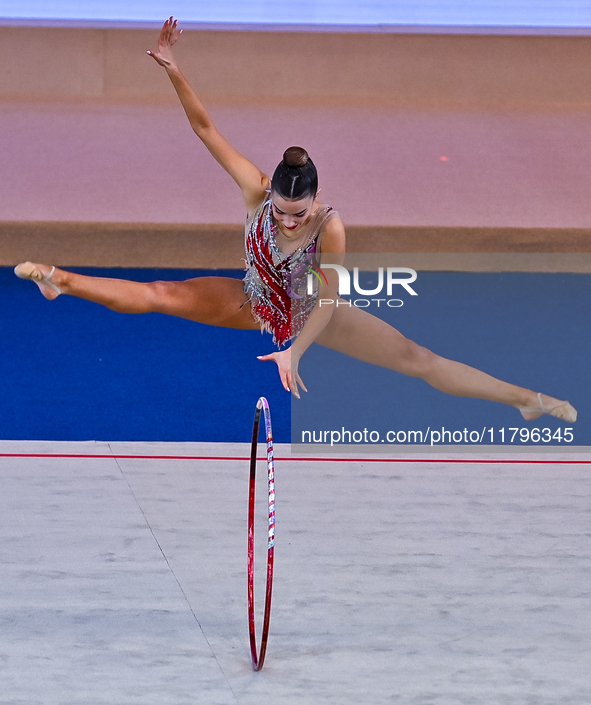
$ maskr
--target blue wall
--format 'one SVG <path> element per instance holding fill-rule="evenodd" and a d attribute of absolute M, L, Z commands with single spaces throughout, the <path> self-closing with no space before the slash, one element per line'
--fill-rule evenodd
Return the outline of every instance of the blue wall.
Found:
<path fill-rule="evenodd" d="M 0 268 L 0 439 L 90 440 L 249 441 L 256 399 L 263 394 L 270 400 L 276 441 L 289 442 L 291 420 L 295 441 L 301 441 L 301 430 L 328 429 L 413 430 L 446 426 L 446 430 L 521 427 L 560 427 L 565 425 L 547 416 L 535 423 L 524 423 L 516 410 L 496 403 L 444 395 L 420 381 L 363 363 L 314 345 L 303 357 L 300 372 L 310 392 L 291 404 L 290 395 L 281 388 L 275 363 L 258 361 L 255 357 L 275 350 L 269 335 L 254 331 L 240 331 L 211 327 L 157 314 L 126 315 L 65 295 L 52 302 L 45 301 L 34 284 L 17 279 L 10 268 Z M 510 382 L 570 400 L 581 415 L 574 429 L 576 445 L 591 445 L 591 328 L 588 321 L 591 308 L 591 275 L 578 274 L 462 273 L 421 272 L 415 286 L 420 295 L 406 298 L 403 308 L 378 311 L 406 336 L 444 356 L 468 363 Z M 84 270 L 80 272 L 139 280 L 180 279 L 213 272 L 180 270 Z M 242 271 L 214 272 L 241 278 Z"/>
<path fill-rule="evenodd" d="M 0 0 L 0 18 L 16 18 L 100 20 L 162 21 L 172 13 L 186 22 L 333 24 L 369 24 L 501 26 L 562 27 L 591 27 L 591 4 L 580 0 L 460 0 L 453 2 L 442 0 L 417 0 L 410 2 L 391 0 L 276 0 L 215 0 L 172 0 L 58 0 L 45 2 L 40 0 Z"/>

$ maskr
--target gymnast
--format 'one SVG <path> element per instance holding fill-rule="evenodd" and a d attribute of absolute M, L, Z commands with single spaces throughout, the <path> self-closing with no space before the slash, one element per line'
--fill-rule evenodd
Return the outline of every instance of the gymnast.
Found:
<path fill-rule="evenodd" d="M 158 281 L 147 283 L 79 275 L 49 265 L 26 262 L 15 267 L 16 276 L 35 281 L 46 299 L 55 299 L 62 293 L 89 300 L 123 313 L 159 312 L 211 325 L 242 329 L 262 329 L 272 333 L 279 350 L 258 359 L 276 362 L 283 387 L 299 398 L 299 387 L 307 391 L 298 371 L 299 360 L 313 342 L 363 361 L 422 379 L 440 391 L 452 395 L 486 399 L 515 407 L 527 421 L 549 414 L 570 423 L 576 421 L 577 412 L 568 402 L 507 383 L 471 367 L 439 356 L 408 339 L 388 323 L 339 299 L 337 271 L 325 268 L 326 282 L 314 281 L 313 294 L 306 294 L 307 272 L 312 262 L 341 263 L 345 250 L 345 231 L 338 213 L 318 200 L 318 179 L 315 166 L 305 150 L 299 147 L 288 148 L 271 179 L 249 160 L 236 151 L 217 130 L 209 114 L 177 66 L 172 50 L 182 31 L 171 16 L 163 25 L 156 50 L 146 52 L 167 72 L 195 133 L 241 189 L 247 212 L 246 231 L 246 275 L 244 281 L 223 277 L 200 277 L 183 281 Z M 292 346 L 280 350 L 290 340 Z M 341 301 L 326 305 L 325 300 Z"/>

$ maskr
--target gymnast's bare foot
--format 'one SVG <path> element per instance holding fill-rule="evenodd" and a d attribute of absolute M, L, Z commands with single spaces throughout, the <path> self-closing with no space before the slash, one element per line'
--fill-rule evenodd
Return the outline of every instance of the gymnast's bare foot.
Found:
<path fill-rule="evenodd" d="M 538 393 L 537 396 L 537 404 L 527 407 L 518 407 L 520 412 L 525 420 L 534 420 L 545 414 L 547 414 L 568 422 L 576 422 L 577 418 L 577 410 L 567 401 L 562 401 L 552 397 Z"/>
<path fill-rule="evenodd" d="M 54 280 L 54 276 L 57 268 L 46 265 L 26 262 L 20 264 L 15 267 L 14 271 L 17 277 L 34 281 L 38 286 L 43 296 L 49 300 L 55 300 L 63 291 L 57 285 Z"/>

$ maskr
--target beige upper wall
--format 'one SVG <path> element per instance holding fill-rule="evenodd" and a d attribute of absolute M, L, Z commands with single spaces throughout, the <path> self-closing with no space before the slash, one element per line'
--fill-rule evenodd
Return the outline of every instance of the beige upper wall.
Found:
<path fill-rule="evenodd" d="M 587 239 L 591 221 L 591 37 L 488 36 L 216 31 L 185 32 L 176 52 L 182 68 L 203 98 L 222 133 L 245 155 L 270 174 L 289 144 L 305 145 L 319 167 L 323 199 L 338 209 L 346 225 L 363 227 L 365 238 L 373 227 L 503 228 L 497 247 L 505 251 L 523 251 L 516 229 L 579 229 L 578 239 Z M 156 30 L 0 26 L 0 148 L 4 178 L 0 182 L 0 223 L 28 223 L 32 233 L 36 223 L 124 223 L 172 225 L 241 224 L 245 217 L 239 190 L 193 134 L 165 73 L 145 52 L 156 44 Z M 443 251 L 487 248 L 482 242 L 447 229 Z M 402 249 L 423 252 L 424 230 L 412 230 Z M 542 251 L 569 252 L 570 243 L 558 250 L 545 233 L 536 234 Z M 4 233 L 0 248 L 6 249 L 13 235 Z M 44 243 L 47 231 L 35 235 Z M 580 241 L 575 250 L 586 251 Z"/>
<path fill-rule="evenodd" d="M 591 37 L 479 35 L 445 35 L 214 31 L 185 30 L 175 52 L 184 71 L 207 99 L 238 101 L 256 96 L 274 98 L 300 97 L 310 101 L 385 101 L 402 105 L 543 107 L 559 105 L 569 107 L 591 105 Z M 156 46 L 157 33 L 153 30 L 0 26 L 0 98 L 89 99 L 112 101 L 161 100 L 174 99 L 173 91 L 163 71 L 157 71 L 145 51 Z"/>

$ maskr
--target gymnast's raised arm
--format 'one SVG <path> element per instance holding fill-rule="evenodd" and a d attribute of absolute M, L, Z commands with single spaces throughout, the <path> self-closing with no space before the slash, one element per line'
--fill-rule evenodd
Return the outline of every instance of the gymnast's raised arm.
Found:
<path fill-rule="evenodd" d="M 171 16 L 164 24 L 160 33 L 157 50 L 147 52 L 159 65 L 164 67 L 178 95 L 194 132 L 202 141 L 215 159 L 231 176 L 241 189 L 246 206 L 249 211 L 260 203 L 268 186 L 269 178 L 255 165 L 242 155 L 220 134 L 202 103 L 178 67 L 172 53 L 172 48 L 178 39 L 182 31 L 177 28 L 177 21 Z"/>

